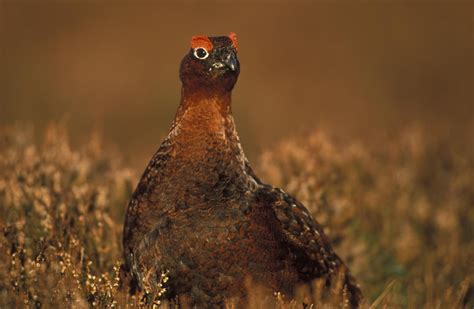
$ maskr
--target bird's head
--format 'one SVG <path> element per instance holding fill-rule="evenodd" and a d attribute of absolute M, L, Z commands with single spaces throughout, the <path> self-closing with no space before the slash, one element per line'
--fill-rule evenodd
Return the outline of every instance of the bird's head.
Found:
<path fill-rule="evenodd" d="M 210 37 L 204 36 L 193 36 L 191 42 L 191 48 L 188 54 L 182 59 L 180 70 L 180 78 L 184 87 L 204 89 L 214 89 L 228 91 L 232 90 L 237 80 L 240 70 L 240 66 L 237 57 L 237 39 L 235 33 L 230 33 L 229 36 Z"/>

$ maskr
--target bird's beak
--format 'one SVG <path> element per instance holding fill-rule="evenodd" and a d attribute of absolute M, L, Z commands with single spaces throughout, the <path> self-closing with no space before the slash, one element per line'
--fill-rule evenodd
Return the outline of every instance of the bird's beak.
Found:
<path fill-rule="evenodd" d="M 229 53 L 225 60 L 223 62 L 225 65 L 233 71 L 235 71 L 236 70 L 238 65 L 236 55 L 232 52 L 230 53 Z"/>

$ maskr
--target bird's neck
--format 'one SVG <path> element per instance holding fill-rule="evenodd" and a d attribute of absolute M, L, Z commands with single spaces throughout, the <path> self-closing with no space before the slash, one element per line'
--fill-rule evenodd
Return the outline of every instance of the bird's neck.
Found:
<path fill-rule="evenodd" d="M 219 131 L 225 123 L 226 118 L 231 117 L 231 92 L 221 91 L 214 89 L 197 89 L 189 87 L 183 87 L 182 90 L 181 102 L 175 118 L 175 123 L 185 127 L 186 129 L 205 130 L 209 132 Z"/>
<path fill-rule="evenodd" d="M 201 160 L 208 162 L 214 158 L 217 160 L 229 160 L 243 164 L 245 157 L 240 144 L 231 110 L 231 92 L 213 89 L 199 90 L 189 89 L 183 86 L 182 93 L 181 103 L 172 126 L 169 137 L 173 141 L 176 146 L 176 155 L 181 159 L 202 162 Z"/>
<path fill-rule="evenodd" d="M 188 92 L 185 88 L 182 92 L 182 100 L 168 137 L 168 143 L 171 147 L 169 165 L 170 169 L 164 172 L 169 174 L 168 184 L 181 183 L 178 190 L 186 190 L 182 195 L 203 196 L 212 199 L 222 196 L 229 187 L 242 191 L 249 185 L 249 179 L 246 173 L 246 158 L 241 147 L 230 108 L 231 93 L 216 93 L 210 92 L 202 93 Z"/>

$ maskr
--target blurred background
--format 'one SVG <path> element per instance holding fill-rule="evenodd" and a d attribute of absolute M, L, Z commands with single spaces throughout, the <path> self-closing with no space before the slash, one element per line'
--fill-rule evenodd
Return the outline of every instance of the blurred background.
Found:
<path fill-rule="evenodd" d="M 66 2 L 0 1 L 0 126 L 31 124 L 39 136 L 45 126 L 52 121 L 63 122 L 70 132 L 74 144 L 81 145 L 95 131 L 100 132 L 106 145 L 121 151 L 132 166 L 143 168 L 166 134 L 180 100 L 179 62 L 188 50 L 191 36 L 196 34 L 225 35 L 232 31 L 238 34 L 241 75 L 233 95 L 233 110 L 244 147 L 252 160 L 263 149 L 284 138 L 318 128 L 345 139 L 373 140 L 386 138 L 405 127 L 415 125 L 426 127 L 428 132 L 463 142 L 473 140 L 474 124 L 474 7 L 472 2 L 442 1 L 397 2 L 369 1 L 353 3 L 336 1 L 308 2 L 223 3 L 202 1 L 191 4 L 162 4 L 151 2 L 70 1 Z"/>

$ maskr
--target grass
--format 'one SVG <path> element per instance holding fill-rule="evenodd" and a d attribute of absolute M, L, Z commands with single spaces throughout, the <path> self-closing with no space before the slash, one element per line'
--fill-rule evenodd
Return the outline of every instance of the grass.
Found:
<path fill-rule="evenodd" d="M 260 176 L 267 182 L 283 187 L 298 197 L 324 226 L 338 253 L 342 256 L 361 285 L 367 300 L 365 306 L 372 308 L 472 308 L 474 303 L 474 157 L 472 142 L 460 145 L 428 135 L 418 129 L 410 129 L 391 139 L 371 145 L 338 142 L 320 132 L 284 141 L 261 154 L 257 167 Z M 140 306 L 140 299 L 129 297 L 118 289 L 118 269 L 121 259 L 121 232 L 126 204 L 141 172 L 126 167 L 118 154 L 104 151 L 98 138 L 91 137 L 89 144 L 72 150 L 63 128 L 50 127 L 39 144 L 34 142 L 31 132 L 16 128 L 2 129 L 0 138 L 0 307 L 109 307 Z M 279 307 L 298 308 L 300 303 L 276 295 L 271 303 Z M 259 299 L 251 298 L 249 307 L 262 307 Z"/>

